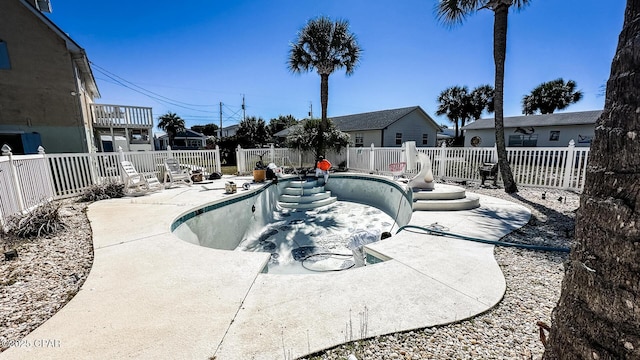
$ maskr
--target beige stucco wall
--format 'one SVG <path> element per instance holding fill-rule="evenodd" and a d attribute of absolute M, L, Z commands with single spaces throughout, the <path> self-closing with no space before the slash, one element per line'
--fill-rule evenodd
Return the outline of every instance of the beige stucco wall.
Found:
<path fill-rule="evenodd" d="M 78 88 L 73 61 L 64 41 L 33 13 L 17 0 L 4 0 L 0 14 L 0 38 L 7 43 L 11 66 L 10 70 L 0 70 L 0 128 L 29 132 L 36 131 L 41 134 L 43 145 L 49 153 L 56 152 L 76 152 L 87 151 L 88 140 L 85 126 L 80 102 L 88 102 L 92 100 Z"/>

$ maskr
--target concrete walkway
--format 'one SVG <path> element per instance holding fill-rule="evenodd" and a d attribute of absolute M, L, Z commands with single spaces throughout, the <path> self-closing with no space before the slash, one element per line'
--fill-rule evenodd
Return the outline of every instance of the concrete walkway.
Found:
<path fill-rule="evenodd" d="M 391 260 L 365 267 L 325 274 L 272 275 L 260 273 L 270 254 L 210 249 L 187 243 L 175 237 L 170 231 L 171 222 L 194 207 L 236 195 L 223 194 L 225 179 L 214 181 L 213 190 L 205 191 L 199 186 L 179 187 L 140 197 L 106 200 L 90 205 L 88 213 L 93 232 L 95 258 L 92 269 L 80 292 L 60 311 L 24 339 L 25 346 L 11 348 L 0 354 L 0 359 L 270 359 L 292 359 L 352 340 L 454 322 L 482 313 L 500 301 L 505 291 L 505 280 L 493 256 L 493 246 L 411 231 L 403 231 L 386 240 L 369 245 L 371 251 Z M 414 212 L 411 225 L 437 226 L 456 234 L 495 240 L 527 223 L 531 214 L 527 208 L 506 201 L 479 195 L 481 207 L 473 210 L 453 212 Z M 235 178 L 237 184 L 249 178 Z"/>

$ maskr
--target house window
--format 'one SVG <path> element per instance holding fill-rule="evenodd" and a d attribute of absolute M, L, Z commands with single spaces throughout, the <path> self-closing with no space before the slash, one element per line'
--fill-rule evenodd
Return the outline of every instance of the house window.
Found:
<path fill-rule="evenodd" d="M 0 69 L 11 69 L 11 67 L 8 50 L 7 43 L 2 40 L 0 40 Z"/>
<path fill-rule="evenodd" d="M 402 143 L 402 133 L 396 133 L 395 140 L 395 144 L 397 145 L 401 145 Z"/>
<path fill-rule="evenodd" d="M 355 136 L 355 147 L 363 147 L 364 145 L 364 139 L 363 133 L 356 133 Z"/>
<path fill-rule="evenodd" d="M 513 147 L 536 147 L 537 145 L 538 134 L 532 134 L 526 135 L 509 135 L 509 142 L 508 146 Z"/>
<path fill-rule="evenodd" d="M 428 134 L 422 134 L 422 145 L 427 145 L 428 143 L 428 136 L 429 138 Z"/>
<path fill-rule="evenodd" d="M 202 146 L 202 141 L 199 139 L 188 139 L 187 142 L 187 147 L 196 148 L 198 148 Z"/>
<path fill-rule="evenodd" d="M 150 130 L 146 129 L 132 129 L 130 133 L 131 139 L 131 144 L 146 144 L 150 143 L 149 138 L 148 131 Z"/>
<path fill-rule="evenodd" d="M 559 141 L 559 139 L 560 131 L 550 131 L 550 134 L 549 141 Z"/>

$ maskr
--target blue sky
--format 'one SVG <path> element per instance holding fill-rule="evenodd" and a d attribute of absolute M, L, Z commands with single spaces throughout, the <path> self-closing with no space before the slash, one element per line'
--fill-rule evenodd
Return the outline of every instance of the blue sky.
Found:
<path fill-rule="evenodd" d="M 435 0 L 335 0 L 313 1 L 287 0 L 252 1 L 246 0 L 124 1 L 51 0 L 53 12 L 48 17 L 87 51 L 101 95 L 98 103 L 153 107 L 154 118 L 171 110 L 186 120 L 186 126 L 219 122 L 222 101 L 223 127 L 238 123 L 242 118 L 241 103 L 244 94 L 247 116 L 260 117 L 267 121 L 280 115 L 292 115 L 298 119 L 306 117 L 312 104 L 314 117 L 320 117 L 320 79 L 316 72 L 294 76 L 287 68 L 288 51 L 298 32 L 310 19 L 321 15 L 348 20 L 363 50 L 360 65 L 350 77 L 339 71 L 330 76 L 328 114 L 334 116 L 419 105 L 439 123 L 452 125 L 444 116 L 436 116 L 437 97 L 442 90 L 455 85 L 474 87 L 495 82 L 492 48 L 493 12 L 486 10 L 473 14 L 461 25 L 451 28 L 438 22 L 434 12 Z M 564 111 L 602 110 L 604 103 L 604 90 L 623 20 L 625 0 L 534 0 L 523 11 L 510 12 L 505 77 L 505 116 L 521 115 L 521 98 L 541 83 L 559 78 L 576 81 L 585 98 Z M 129 88 L 152 94 L 153 99 Z M 129 87 L 117 84 L 114 77 Z"/>

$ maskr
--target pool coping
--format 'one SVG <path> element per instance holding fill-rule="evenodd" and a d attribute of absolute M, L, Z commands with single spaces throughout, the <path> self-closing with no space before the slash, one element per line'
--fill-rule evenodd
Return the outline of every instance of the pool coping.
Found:
<path fill-rule="evenodd" d="M 404 231 L 382 242 L 369 245 L 370 250 L 384 254 L 392 259 L 370 266 L 337 273 L 317 275 L 273 275 L 260 272 L 269 258 L 268 254 L 208 249 L 179 240 L 170 232 L 173 221 L 191 210 L 216 201 L 232 200 L 236 195 L 224 194 L 225 181 L 250 181 L 248 177 L 233 177 L 213 181 L 220 189 L 205 191 L 198 186 L 178 187 L 140 197 L 100 201 L 89 206 L 88 214 L 93 232 L 95 262 L 82 289 L 64 308 L 24 339 L 33 343 L 38 339 L 59 340 L 57 348 L 27 347 L 10 349 L 0 354 L 0 359 L 48 358 L 53 359 L 81 358 L 108 359 L 128 357 L 143 358 L 263 359 L 296 358 L 352 340 L 455 322 L 484 312 L 500 301 L 506 288 L 503 275 L 493 256 L 493 246 Z M 530 212 L 525 207 L 501 200 L 480 195 L 481 207 L 473 210 L 453 212 L 418 212 L 413 214 L 410 224 L 423 226 L 437 222 L 461 234 L 495 240 L 528 223 Z M 256 190 L 265 185 L 251 185 Z"/>

